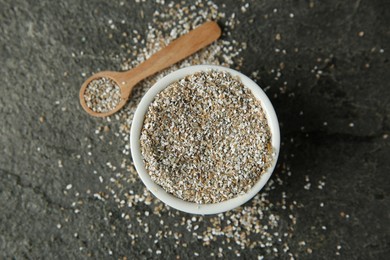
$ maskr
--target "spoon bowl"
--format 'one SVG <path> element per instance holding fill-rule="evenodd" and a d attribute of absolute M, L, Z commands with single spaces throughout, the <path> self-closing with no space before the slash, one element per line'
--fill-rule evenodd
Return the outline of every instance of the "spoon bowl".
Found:
<path fill-rule="evenodd" d="M 129 88 L 127 84 L 121 84 L 118 79 L 119 79 L 121 74 L 120 72 L 110 71 L 103 71 L 98 73 L 97 73 L 87 79 L 82 85 L 80 91 L 80 103 L 84 110 L 89 114 L 96 117 L 104 117 L 109 116 L 115 113 L 121 109 L 126 103 L 132 91 L 128 92 Z M 119 103 L 117 104 L 115 108 L 107 112 L 96 112 L 91 109 L 86 103 L 84 95 L 87 87 L 93 80 L 97 80 L 101 78 L 107 78 L 113 81 L 119 86 L 121 95 L 121 99 Z"/>

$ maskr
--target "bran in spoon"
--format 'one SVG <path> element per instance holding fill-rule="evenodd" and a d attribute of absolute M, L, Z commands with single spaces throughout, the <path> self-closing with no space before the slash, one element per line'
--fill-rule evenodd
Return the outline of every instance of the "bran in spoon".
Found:
<path fill-rule="evenodd" d="M 90 82 L 86 88 L 84 93 L 84 97 L 86 104 L 92 111 L 101 113 L 105 113 L 113 110 L 119 103 L 121 99 L 121 94 L 120 87 L 112 80 L 103 76 L 102 78 L 95 79 Z"/>

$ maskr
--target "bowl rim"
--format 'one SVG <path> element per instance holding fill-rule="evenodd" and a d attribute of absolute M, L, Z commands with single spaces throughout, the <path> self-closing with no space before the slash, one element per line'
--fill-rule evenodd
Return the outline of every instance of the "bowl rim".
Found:
<path fill-rule="evenodd" d="M 175 209 L 189 213 L 204 215 L 221 213 L 235 208 L 245 203 L 255 196 L 256 194 L 260 192 L 271 176 L 275 168 L 279 154 L 280 144 L 280 132 L 278 120 L 274 109 L 268 97 L 258 84 L 240 72 L 229 68 L 217 65 L 194 65 L 177 70 L 167 75 L 156 82 L 147 92 L 143 97 L 138 105 L 134 114 L 130 132 L 130 145 L 132 158 L 137 172 L 143 183 L 152 194 L 166 204 Z M 244 85 L 249 88 L 255 97 L 260 101 L 270 129 L 271 135 L 271 142 L 273 149 L 272 164 L 262 175 L 258 181 L 247 193 L 219 203 L 205 204 L 201 204 L 185 201 L 170 194 L 152 180 L 149 175 L 143 163 L 143 158 L 140 147 L 140 137 L 145 115 L 151 103 L 153 102 L 156 95 L 172 83 L 186 76 L 202 71 L 208 71 L 210 70 L 225 71 L 234 76 L 238 76 Z"/>

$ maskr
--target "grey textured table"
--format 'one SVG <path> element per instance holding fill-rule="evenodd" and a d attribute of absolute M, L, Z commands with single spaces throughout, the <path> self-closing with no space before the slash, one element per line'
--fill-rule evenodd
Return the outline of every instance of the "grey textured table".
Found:
<path fill-rule="evenodd" d="M 130 155 L 122 153 L 127 141 L 120 133 L 123 123 L 120 119 L 108 121 L 87 116 L 78 103 L 78 90 L 84 79 L 93 72 L 104 69 L 119 70 L 126 60 L 132 58 L 131 35 L 139 35 L 144 38 L 156 19 L 164 20 L 160 13 L 174 8 L 182 10 L 186 3 L 171 7 L 152 1 L 20 1 L 0 0 L 0 48 L 1 60 L 0 115 L 0 258 L 45 258 L 50 259 L 111 258 L 170 258 L 214 257 L 256 259 L 266 258 L 341 259 L 386 259 L 390 253 L 389 207 L 390 139 L 390 76 L 389 72 L 390 20 L 390 3 L 384 0 L 326 1 L 214 1 L 219 11 L 227 15 L 216 19 L 224 29 L 222 41 L 247 43 L 231 65 L 256 80 L 266 91 L 274 105 L 280 121 L 283 142 L 278 167 L 273 178 L 275 184 L 268 194 L 264 216 L 279 216 L 271 235 L 274 246 L 260 245 L 267 239 L 251 232 L 250 241 L 260 241 L 252 248 L 236 244 L 241 239 L 220 235 L 206 245 L 201 235 L 215 225 L 216 219 L 231 216 L 223 215 L 192 219 L 191 215 L 168 209 L 152 197 L 153 204 L 137 202 L 137 196 L 145 198 L 143 184 L 138 179 L 130 180 L 125 176 L 133 174 Z M 234 12 L 235 26 L 225 25 Z M 185 227 L 188 220 L 199 227 Z M 162 207 L 161 213 L 154 213 L 157 206 Z M 212 10 L 205 5 L 204 12 Z M 139 43 L 135 48 L 141 49 L 143 45 Z M 161 12 L 152 16 L 156 9 Z"/>

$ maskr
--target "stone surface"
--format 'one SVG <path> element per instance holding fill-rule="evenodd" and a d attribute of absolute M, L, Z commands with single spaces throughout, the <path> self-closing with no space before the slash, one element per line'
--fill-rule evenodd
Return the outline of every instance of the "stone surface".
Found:
<path fill-rule="evenodd" d="M 115 135 L 119 127 L 118 122 L 109 122 L 87 116 L 78 103 L 78 91 L 86 75 L 101 69 L 119 70 L 122 57 L 126 57 L 126 52 L 120 46 L 127 40 L 120 36 L 123 31 L 145 31 L 157 4 L 151 1 L 139 3 L 115 1 L 14 1 L 0 0 L 0 49 L 1 61 L 0 114 L 0 258 L 63 258 L 78 259 L 90 256 L 94 258 L 162 258 L 154 253 L 159 248 L 167 260 L 178 255 L 183 259 L 194 256 L 194 252 L 210 257 L 210 252 L 218 253 L 218 247 L 227 247 L 219 240 L 206 247 L 183 227 L 183 240 L 187 241 L 188 247 L 174 247 L 175 240 L 171 237 L 155 242 L 154 234 L 159 229 L 161 218 L 168 226 L 192 216 L 183 213 L 172 215 L 165 213 L 160 217 L 148 217 L 150 233 L 146 234 L 133 215 L 130 221 L 122 217 L 122 212 L 145 211 L 152 210 L 146 205 L 137 205 L 135 209 L 120 210 L 115 199 L 101 201 L 91 195 L 106 190 L 109 180 L 100 181 L 92 172 L 98 168 L 102 177 L 108 169 L 106 161 L 118 166 L 126 156 L 122 154 L 123 140 Z M 228 12 L 235 13 L 240 22 L 230 34 L 222 37 L 247 43 L 248 48 L 241 54 L 244 61 L 240 71 L 248 75 L 258 70 L 258 83 L 266 89 L 280 120 L 283 143 L 278 168 L 289 164 L 291 176 L 279 174 L 284 183 L 270 192 L 270 201 L 276 200 L 282 191 L 288 191 L 288 202 L 298 201 L 301 205 L 294 211 L 297 223 L 289 240 L 290 250 L 296 258 L 315 259 L 335 259 L 337 251 L 343 259 L 386 259 L 390 253 L 389 207 L 390 167 L 390 91 L 389 56 L 390 36 L 389 25 L 390 9 L 389 2 L 383 0 L 365 1 L 252 1 L 244 14 L 241 10 L 242 1 L 215 1 Z M 234 249 L 240 251 L 242 257 L 252 259 L 261 254 L 270 259 L 278 257 L 259 248 L 241 250 L 239 246 L 233 244 Z M 102 142 L 94 132 L 102 124 L 110 127 Z M 140 236 L 132 245 L 127 229 L 132 222 L 132 230 Z M 143 184 L 139 180 L 130 187 L 136 193 L 142 194 Z M 281 78 L 276 80 L 272 69 L 283 67 Z M 110 18 L 117 24 L 117 30 L 108 31 Z M 311 189 L 304 189 L 306 175 L 310 177 Z M 223 256 L 230 259 L 237 256 L 224 249 Z M 298 241 L 304 241 L 308 246 L 301 248 Z M 288 219 L 286 215 L 281 221 L 281 228 Z M 283 210 L 276 207 L 276 212 L 283 216 Z M 290 258 L 279 251 L 281 259 Z M 206 220 L 201 228 L 208 228 Z"/>

